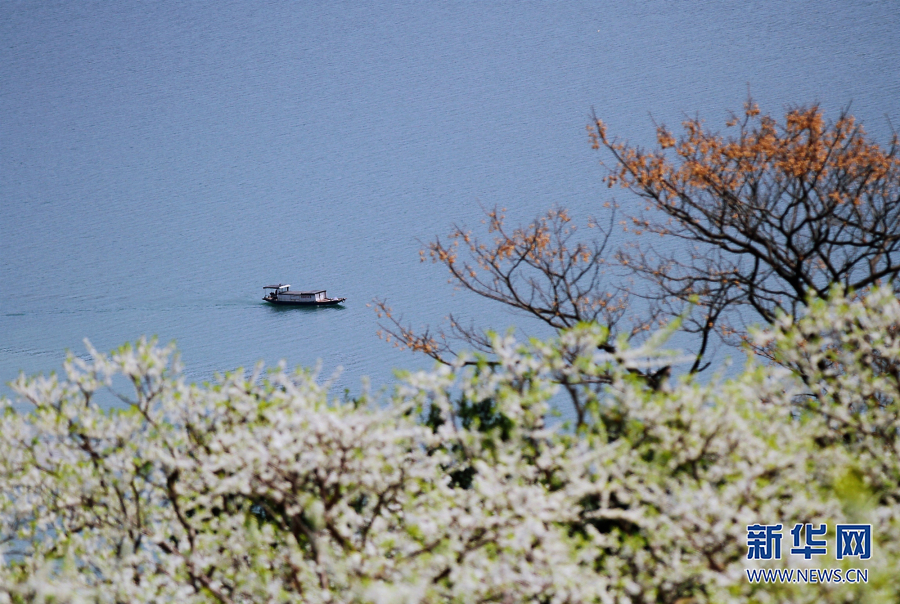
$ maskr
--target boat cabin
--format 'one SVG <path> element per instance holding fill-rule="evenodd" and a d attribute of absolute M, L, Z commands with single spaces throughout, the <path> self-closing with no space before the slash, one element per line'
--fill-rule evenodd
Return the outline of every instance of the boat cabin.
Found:
<path fill-rule="evenodd" d="M 271 290 L 263 300 L 274 301 L 285 303 L 321 303 L 327 301 L 326 290 L 296 291 L 290 291 L 290 284 L 279 284 L 275 285 L 264 286 L 263 290 Z"/>
<path fill-rule="evenodd" d="M 304 302 L 311 302 L 324 301 L 326 297 L 326 290 L 321 290 L 319 291 L 307 291 L 293 292 L 289 291 L 283 292 L 278 295 L 279 299 L 284 299 L 288 300 L 293 299 Z"/>

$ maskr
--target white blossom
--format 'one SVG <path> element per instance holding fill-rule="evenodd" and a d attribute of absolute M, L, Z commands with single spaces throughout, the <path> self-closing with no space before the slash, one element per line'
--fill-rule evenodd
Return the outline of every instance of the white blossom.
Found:
<path fill-rule="evenodd" d="M 597 352 L 603 330 L 586 324 L 549 341 L 518 342 L 510 336 L 494 338 L 497 361 L 409 374 L 391 396 L 336 400 L 311 371 L 234 372 L 204 387 L 185 382 L 174 349 L 143 340 L 104 355 L 89 347 L 90 361 L 69 357 L 63 377 L 20 378 L 12 384 L 20 402 L 3 401 L 0 471 L 0 601 L 9 602 L 580 602 L 831 602 L 892 600 L 900 595 L 893 571 L 900 560 L 900 457 L 897 450 L 900 352 L 900 304 L 890 291 L 877 290 L 862 298 L 811 302 L 807 317 L 787 318 L 754 337 L 754 344 L 769 351 L 777 366 L 750 365 L 739 377 L 705 384 L 683 378 L 654 391 L 630 370 L 674 360 L 658 349 L 661 337 L 613 356 Z M 868 585 L 758 585 L 747 582 L 747 525 L 760 523 L 836 522 L 871 523 L 876 541 Z M 563 384 L 585 408 L 585 423 L 573 428 L 547 418 Z M 94 399 L 98 390 L 113 390 L 123 375 L 132 388 L 115 410 L 104 410 Z M 611 385 L 594 379 L 612 373 Z"/>

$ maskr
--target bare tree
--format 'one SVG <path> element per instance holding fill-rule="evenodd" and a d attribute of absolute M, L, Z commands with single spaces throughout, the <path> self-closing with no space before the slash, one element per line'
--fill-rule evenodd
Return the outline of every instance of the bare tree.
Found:
<path fill-rule="evenodd" d="M 447 267 L 450 273 L 450 282 L 487 299 L 498 302 L 557 330 L 568 328 L 583 322 L 600 323 L 607 328 L 599 349 L 614 353 L 617 327 L 627 306 L 627 293 L 608 283 L 606 278 L 609 236 L 610 228 L 602 228 L 593 221 L 588 222 L 588 228 L 598 234 L 584 242 L 576 239 L 577 229 L 566 210 L 553 209 L 526 227 L 510 230 L 505 226 L 503 211 L 495 208 L 486 212 L 490 240 L 484 241 L 457 224 L 451 232 L 446 242 L 436 238 L 422 253 L 423 262 L 428 259 Z M 461 340 L 467 347 L 489 353 L 491 343 L 486 334 L 474 326 L 465 327 L 454 315 L 449 317 L 449 331 L 425 329 L 419 333 L 393 314 L 385 300 L 375 300 L 376 310 L 382 321 L 382 335 L 399 346 L 423 353 L 443 363 L 449 363 L 457 357 L 452 342 Z M 585 425 L 589 402 L 596 399 L 596 391 L 611 380 L 603 375 L 592 378 L 561 373 L 556 378 L 571 398 L 578 426 Z M 648 383 L 659 385 L 668 369 L 662 369 L 647 375 Z M 560 348 L 567 361 L 574 361 L 579 351 Z"/>
<path fill-rule="evenodd" d="M 450 273 L 450 282 L 490 300 L 506 305 L 557 330 L 571 327 L 581 322 L 599 322 L 609 327 L 609 334 L 602 348 L 612 352 L 615 328 L 627 306 L 627 294 L 605 282 L 606 260 L 614 255 L 607 248 L 611 228 L 602 228 L 591 219 L 587 226 L 599 234 L 587 241 L 576 240 L 577 229 L 566 210 L 552 209 L 525 228 L 507 229 L 503 210 L 486 210 L 486 222 L 490 240 L 484 241 L 459 225 L 454 226 L 446 242 L 437 237 L 421 254 L 423 262 L 428 259 L 446 266 Z M 451 315 L 449 332 L 425 330 L 419 333 L 394 316 L 385 300 L 376 300 L 376 312 L 388 322 L 382 326 L 397 345 L 424 353 L 446 364 L 456 355 L 451 343 L 457 339 L 482 351 L 489 351 L 490 344 L 483 332 L 474 327 L 464 327 L 457 317 Z"/>
<path fill-rule="evenodd" d="M 609 187 L 620 185 L 635 194 L 634 204 L 626 207 L 626 228 L 635 238 L 612 255 L 608 249 L 610 230 L 590 222 L 592 237 L 579 240 L 566 210 L 554 209 L 525 228 L 507 230 L 502 212 L 488 211 L 488 233 L 494 237 L 485 242 L 457 225 L 447 243 L 437 238 L 426 250 L 432 260 L 449 268 L 451 283 L 517 310 L 560 330 L 585 320 L 607 325 L 610 335 L 602 348 L 613 352 L 616 331 L 635 334 L 662 320 L 685 315 L 683 329 L 698 336 L 691 372 L 705 370 L 711 338 L 718 337 L 731 344 L 746 341 L 746 323 L 753 320 L 772 321 L 780 311 L 795 314 L 812 293 L 825 298 L 834 283 L 858 292 L 883 281 L 897 285 L 900 268 L 900 160 L 896 133 L 886 149 L 874 142 L 846 110 L 833 122 L 826 122 L 818 105 L 789 109 L 782 123 L 762 113 L 750 98 L 741 115 L 732 115 L 726 126 L 734 132 L 727 136 L 707 130 L 699 118 L 685 120 L 683 133 L 677 139 L 663 124 L 657 127 L 657 146 L 646 150 L 608 136 L 603 122 L 594 115 L 588 129 L 593 147 L 605 152 L 606 182 Z M 450 332 L 416 332 L 395 319 L 384 301 L 376 303 L 386 322 L 384 330 L 400 344 L 446 362 L 454 353 L 450 341 L 455 338 L 483 350 L 488 342 L 476 328 L 464 328 L 452 317 Z M 648 301 L 646 314 L 624 327 L 623 314 L 634 297 Z M 656 235 L 656 241 L 679 244 L 665 248 L 646 241 L 647 235 Z M 604 205 L 612 226 L 615 204 Z M 635 284 L 625 279 L 628 274 L 643 279 Z M 647 379 L 658 384 L 659 375 L 650 374 Z"/>

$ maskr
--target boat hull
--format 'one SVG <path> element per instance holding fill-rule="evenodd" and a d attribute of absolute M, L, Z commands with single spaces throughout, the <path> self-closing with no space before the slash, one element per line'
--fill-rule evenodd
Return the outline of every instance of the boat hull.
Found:
<path fill-rule="evenodd" d="M 270 304 L 284 306 L 303 306 L 307 307 L 330 306 L 341 304 L 347 299 L 345 298 L 328 299 L 315 301 L 289 301 L 277 299 L 273 300 L 269 298 L 264 298 L 262 299 Z"/>

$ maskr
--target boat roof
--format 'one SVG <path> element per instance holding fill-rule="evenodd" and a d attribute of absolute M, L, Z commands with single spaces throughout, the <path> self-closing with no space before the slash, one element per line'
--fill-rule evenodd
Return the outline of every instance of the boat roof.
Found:
<path fill-rule="evenodd" d="M 308 290 L 302 291 L 297 290 L 293 291 L 284 292 L 287 294 L 296 295 L 313 295 L 321 293 L 325 294 L 327 290 Z M 268 285 L 263 287 L 263 289 L 269 289 L 278 290 L 284 288 L 288 288 L 291 286 L 288 284 L 281 284 L 277 285 Z"/>

